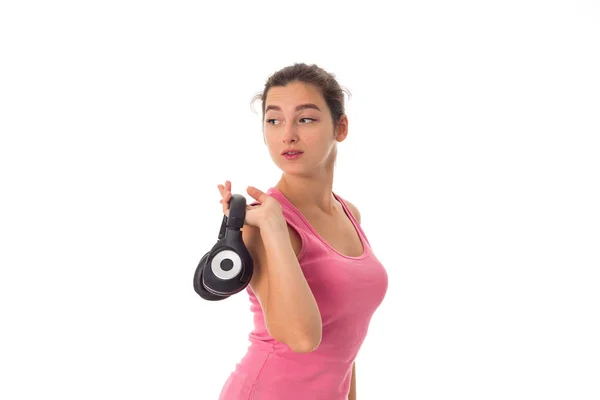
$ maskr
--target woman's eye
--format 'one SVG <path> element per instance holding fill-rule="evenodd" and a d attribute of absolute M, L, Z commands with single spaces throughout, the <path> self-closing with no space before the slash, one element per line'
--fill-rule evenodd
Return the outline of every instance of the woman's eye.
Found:
<path fill-rule="evenodd" d="M 279 124 L 279 120 L 275 119 L 267 119 L 265 122 L 268 124 L 276 125 L 275 121 L 277 121 Z M 301 118 L 300 121 L 308 120 L 312 122 L 312 121 L 316 121 L 315 119 L 307 117 L 303 118 Z"/>

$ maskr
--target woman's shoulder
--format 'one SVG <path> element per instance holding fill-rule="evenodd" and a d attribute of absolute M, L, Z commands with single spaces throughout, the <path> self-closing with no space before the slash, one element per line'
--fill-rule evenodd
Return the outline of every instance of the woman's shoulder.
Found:
<path fill-rule="evenodd" d="M 253 258 L 265 259 L 266 251 L 261 235 L 260 228 L 250 225 L 244 224 L 242 228 L 242 238 L 245 245 Z M 296 230 L 288 223 L 286 223 L 291 244 L 296 256 L 298 257 L 302 248 L 302 241 L 300 236 Z"/>

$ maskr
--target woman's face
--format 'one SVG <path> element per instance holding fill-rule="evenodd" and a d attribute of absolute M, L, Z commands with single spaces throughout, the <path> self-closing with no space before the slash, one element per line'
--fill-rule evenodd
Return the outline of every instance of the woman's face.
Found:
<path fill-rule="evenodd" d="M 265 102 L 265 118 L 263 122 L 263 130 L 265 138 L 271 157 L 277 166 L 284 172 L 295 174 L 311 175 L 317 170 L 327 167 L 335 154 L 337 141 L 342 141 L 346 134 L 335 135 L 330 111 L 318 88 L 310 84 L 299 82 L 293 82 L 284 87 L 273 87 L 269 89 Z M 288 159 L 281 153 L 290 148 L 298 149 L 303 152 L 300 156 L 294 159 Z"/>

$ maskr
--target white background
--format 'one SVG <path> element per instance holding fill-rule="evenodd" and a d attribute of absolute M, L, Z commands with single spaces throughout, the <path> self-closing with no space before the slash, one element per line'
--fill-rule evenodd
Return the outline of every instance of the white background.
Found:
<path fill-rule="evenodd" d="M 246 349 L 251 317 L 246 294 L 216 303 L 203 302 L 192 289 L 192 277 L 200 257 L 215 243 L 222 217 L 218 184 L 230 179 L 235 193 L 245 194 L 248 184 L 267 190 L 281 174 L 270 158 L 261 136 L 260 102 L 249 104 L 271 73 L 294 62 L 314 63 L 332 72 L 353 95 L 348 101 L 349 137 L 340 145 L 333 189 L 359 207 L 367 236 L 390 277 L 389 291 L 373 322 L 357 361 L 358 399 L 503 399 L 600 399 L 600 189 L 600 5 L 593 1 L 525 1 L 313 2 L 252 1 L 244 2 L 6 1 L 0 7 L 0 214 L 0 399 L 216 399 L 226 378 Z"/>

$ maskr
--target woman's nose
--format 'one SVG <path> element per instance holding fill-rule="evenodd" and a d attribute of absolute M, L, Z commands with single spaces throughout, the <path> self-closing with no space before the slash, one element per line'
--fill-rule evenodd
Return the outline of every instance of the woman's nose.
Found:
<path fill-rule="evenodd" d="M 287 142 L 296 141 L 297 139 L 297 135 L 296 128 L 294 124 L 288 124 L 284 129 L 284 136 L 283 140 L 287 143 Z"/>

